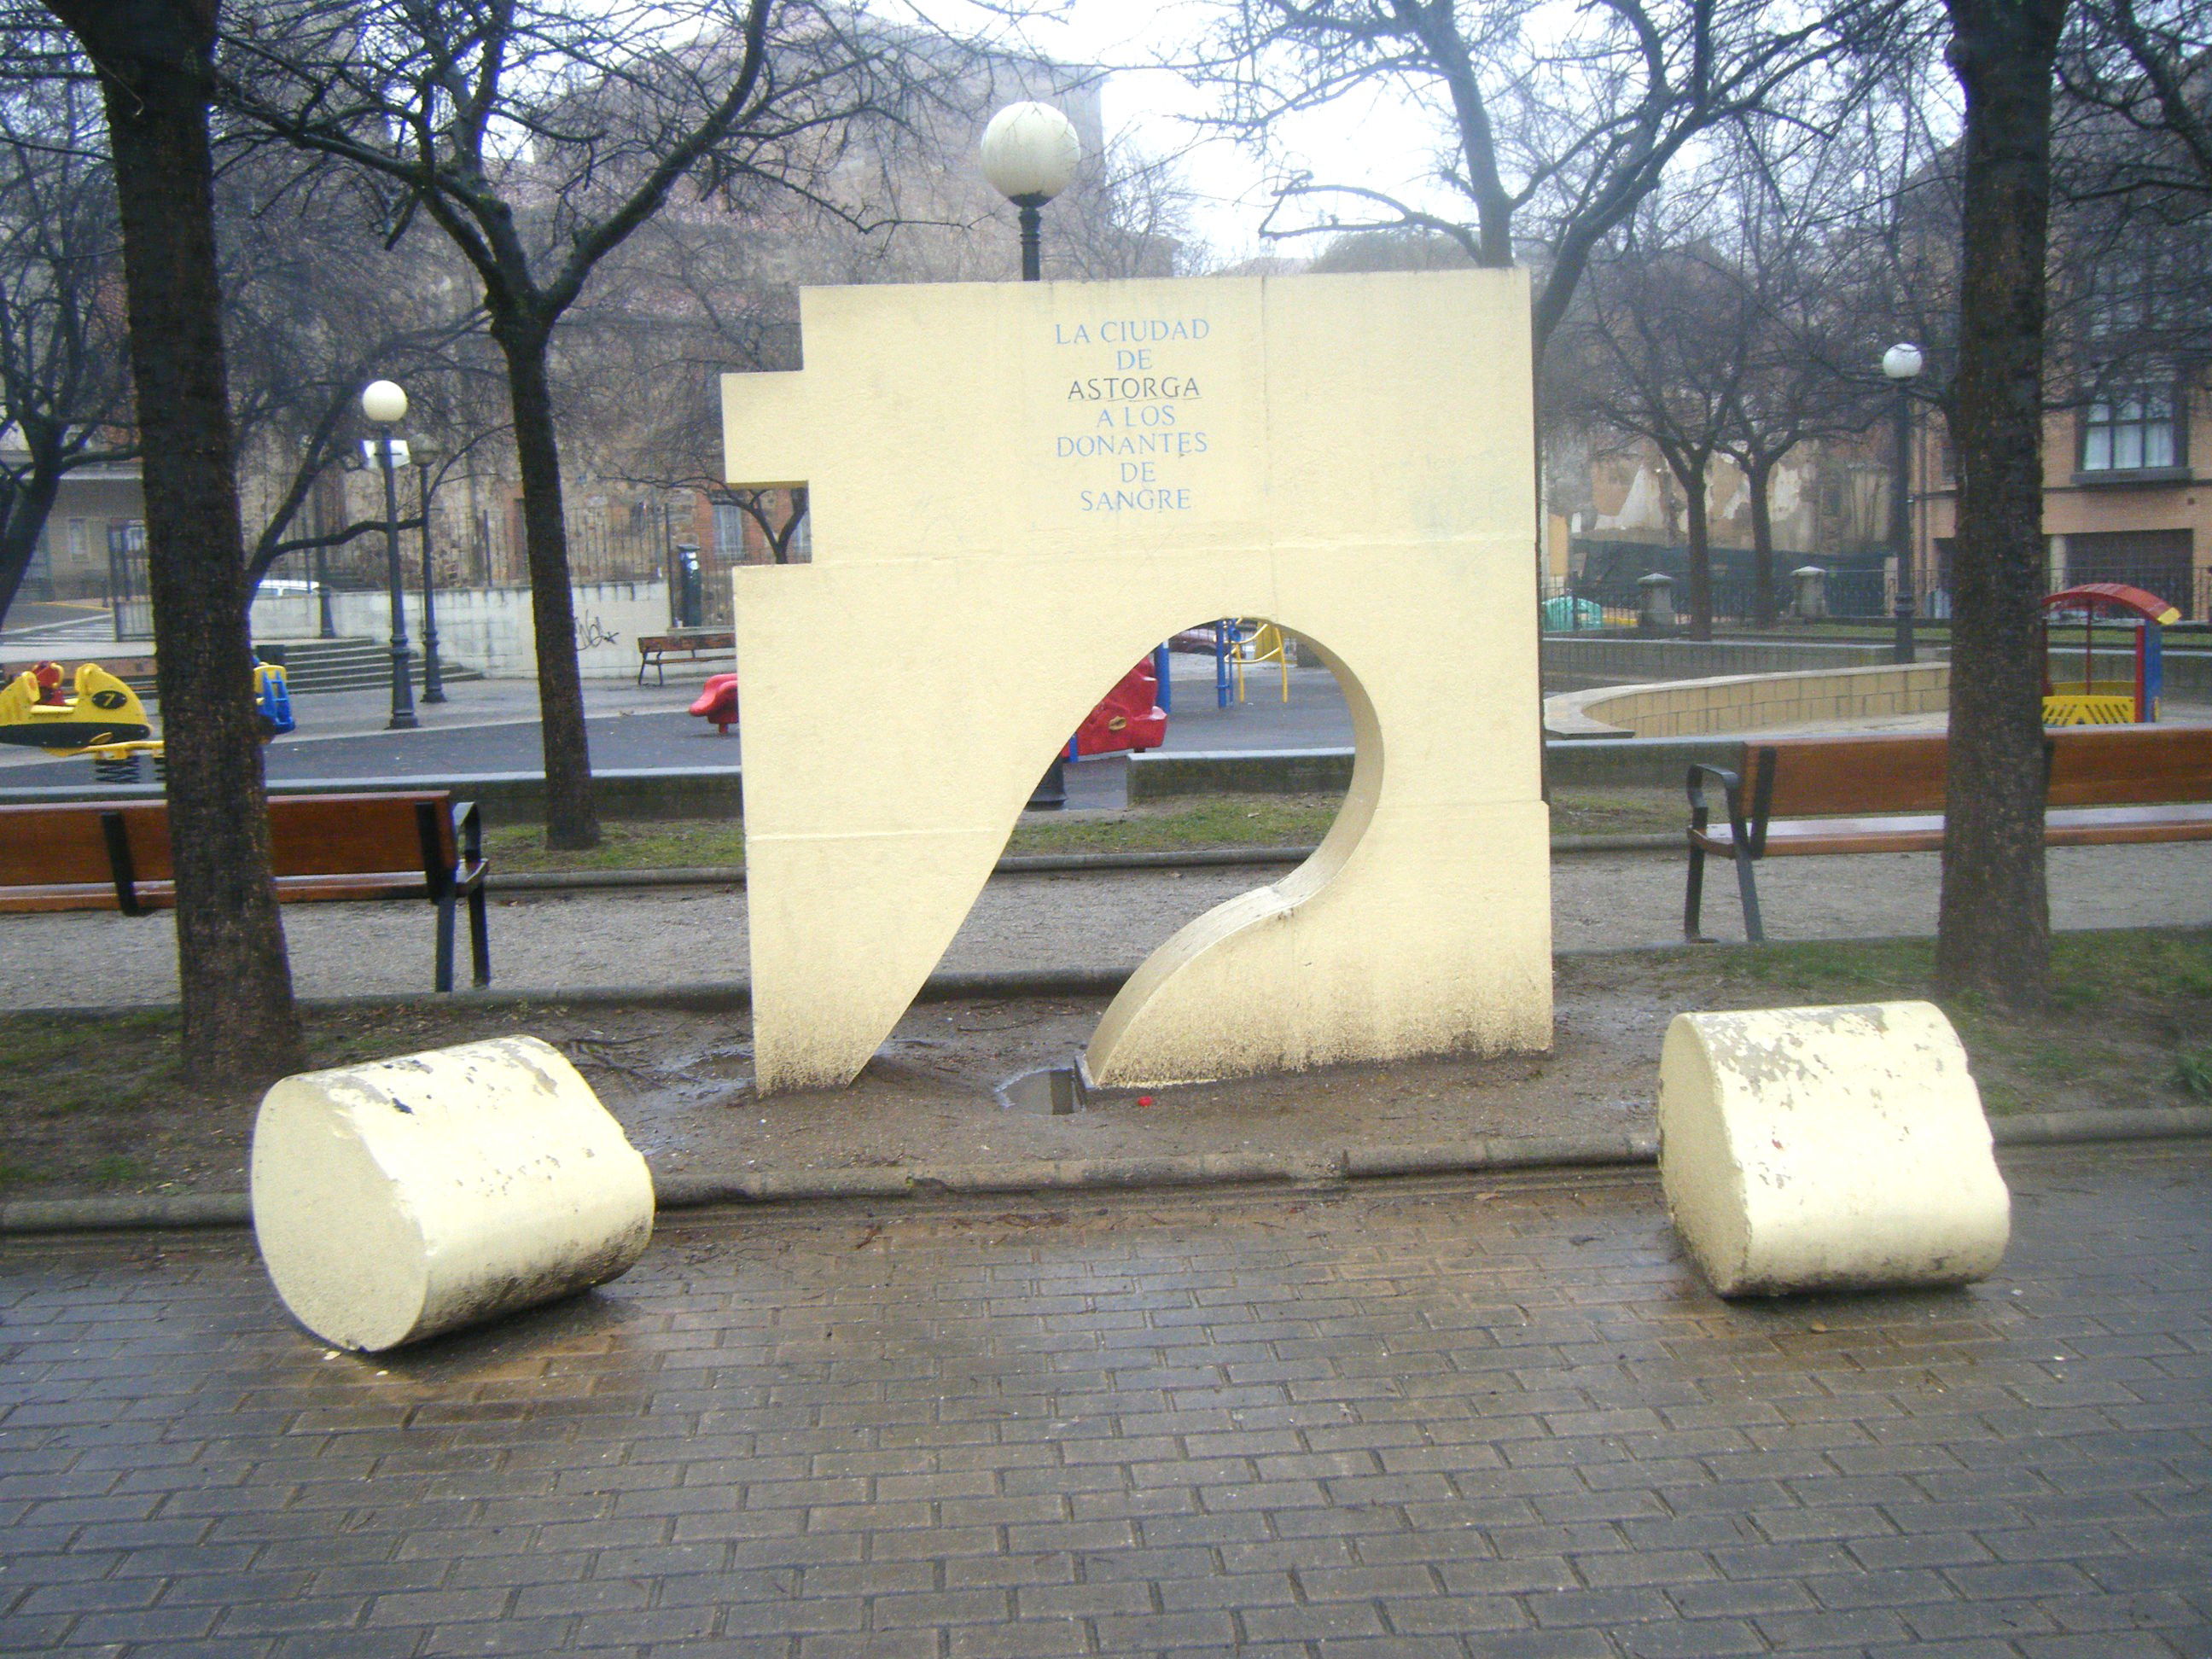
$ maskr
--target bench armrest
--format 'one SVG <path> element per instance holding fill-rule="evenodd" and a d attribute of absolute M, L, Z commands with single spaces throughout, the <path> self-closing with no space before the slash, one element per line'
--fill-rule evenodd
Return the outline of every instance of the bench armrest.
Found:
<path fill-rule="evenodd" d="M 1720 784 L 1735 844 L 1741 848 L 1749 845 L 1742 814 L 1742 781 L 1738 772 L 1704 763 L 1692 763 L 1688 769 L 1685 786 L 1692 814 L 1690 828 L 1692 834 L 1708 827 L 1711 813 L 1705 793 L 1707 781 Z"/>
<path fill-rule="evenodd" d="M 452 816 L 456 844 L 459 853 L 459 869 L 456 872 L 457 884 L 464 888 L 481 880 L 485 868 L 482 841 L 482 827 L 479 806 L 472 801 L 457 801 L 452 804 Z"/>

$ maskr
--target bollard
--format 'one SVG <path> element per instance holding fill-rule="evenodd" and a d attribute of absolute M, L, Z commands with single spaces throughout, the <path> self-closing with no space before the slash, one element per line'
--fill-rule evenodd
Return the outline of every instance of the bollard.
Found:
<path fill-rule="evenodd" d="M 1957 1284 L 1986 1276 L 2001 1261 L 2008 1239 L 2009 1202 L 1964 1050 L 1942 1011 L 1924 1001 L 1679 1015 L 1671 1024 L 1662 1049 L 1659 1108 L 1662 1180 L 1672 1219 L 1693 1259 L 1721 1296 Z"/>
<path fill-rule="evenodd" d="M 651 1238 L 654 1200 L 650 1171 L 581 1077 L 556 1049 L 534 1037 L 505 1037 L 368 1065 L 283 1078 L 267 1092 L 256 1121 L 251 1155 L 252 1212 L 259 1249 L 281 1299 L 302 1325 L 334 1346 L 374 1352 L 517 1310 L 615 1279 L 636 1262 Z"/>
<path fill-rule="evenodd" d="M 1638 629 L 1646 634 L 1668 635 L 1674 630 L 1676 614 L 1673 598 L 1674 579 L 1663 573 L 1654 572 L 1638 579 L 1639 601 Z"/>
<path fill-rule="evenodd" d="M 1828 613 L 1826 595 L 1826 570 L 1821 567 L 1808 565 L 1796 569 L 1791 573 L 1795 587 L 1794 613 L 1802 623 L 1824 620 Z"/>

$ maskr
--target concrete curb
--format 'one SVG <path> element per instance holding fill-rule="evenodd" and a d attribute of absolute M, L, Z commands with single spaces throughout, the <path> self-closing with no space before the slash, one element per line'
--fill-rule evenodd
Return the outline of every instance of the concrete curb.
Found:
<path fill-rule="evenodd" d="M 1300 865 L 1317 849 L 1313 844 L 1142 852 L 1007 855 L 994 865 L 993 876 L 1042 873 L 1085 873 L 1115 871 L 1285 866 Z M 494 873 L 487 877 L 487 890 L 495 893 L 599 891 L 708 885 L 743 887 L 747 880 L 742 866 L 708 866 L 629 870 Z M 1683 831 L 1560 836 L 1551 839 L 1553 856 L 1682 850 Z"/>
<path fill-rule="evenodd" d="M 1640 1136 L 1484 1138 L 1446 1146 L 1358 1148 L 1297 1154 L 1214 1153 L 1119 1159 L 1030 1160 L 990 1166 L 918 1164 L 897 1168 L 793 1172 L 672 1173 L 655 1176 L 657 1208 L 667 1211 L 716 1206 L 1045 1192 L 1104 1191 L 1258 1182 L 1326 1187 L 1358 1180 L 1547 1168 L 1646 1165 L 1657 1161 L 1656 1138 Z M 12 1201 L 0 1205 L 0 1236 L 250 1225 L 246 1194 L 225 1193 Z M 1992 1121 L 1993 1138 L 2002 1146 L 2057 1145 L 2212 1135 L 2212 1108 L 2182 1107 L 2004 1116 Z"/>

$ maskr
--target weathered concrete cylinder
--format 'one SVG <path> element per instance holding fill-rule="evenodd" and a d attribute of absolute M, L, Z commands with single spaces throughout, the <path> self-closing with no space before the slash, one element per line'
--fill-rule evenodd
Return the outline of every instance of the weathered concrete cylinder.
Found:
<path fill-rule="evenodd" d="M 1912 1002 L 1678 1015 L 1662 1048 L 1659 1104 L 1662 1180 L 1674 1224 L 1711 1285 L 1723 1296 L 1955 1284 L 1985 1277 L 2001 1261 L 2009 1237 L 2009 1196 L 1993 1158 L 1990 1135 L 1963 1048 L 1944 1014 L 1931 1003 Z"/>
<path fill-rule="evenodd" d="M 252 1209 L 259 1249 L 281 1298 L 302 1325 L 336 1346 L 376 1352 L 520 1310 L 619 1277 L 640 1259 L 651 1237 L 654 1199 L 649 1170 L 582 1078 L 555 1048 L 535 1038 L 517 1036 L 279 1080 L 264 1097 L 255 1125 L 251 1158 Z"/>

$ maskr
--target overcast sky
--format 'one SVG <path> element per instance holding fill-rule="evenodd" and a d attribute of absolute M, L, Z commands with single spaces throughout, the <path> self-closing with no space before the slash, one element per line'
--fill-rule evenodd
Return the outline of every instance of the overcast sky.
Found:
<path fill-rule="evenodd" d="M 1039 52 L 1053 59 L 1117 66 L 1103 89 L 1103 111 L 1108 134 L 1126 136 L 1152 155 L 1177 154 L 1185 181 L 1197 194 L 1194 230 L 1225 261 L 1269 252 L 1295 254 L 1314 251 L 1316 239 L 1263 244 L 1258 232 L 1271 200 L 1262 160 L 1225 139 L 1206 140 L 1197 123 L 1211 108 L 1208 94 L 1175 71 L 1149 66 L 1176 57 L 1205 33 L 1218 8 L 1205 0 L 1066 0 L 1056 17 L 1025 23 L 1021 36 Z M 1420 110 L 1363 99 L 1304 119 L 1285 137 L 1286 155 L 1310 166 L 1316 175 L 1427 194 L 1419 182 L 1431 169 L 1435 127 Z M 908 0 L 914 9 L 945 27 L 988 28 L 998 22 L 967 0 Z"/>

